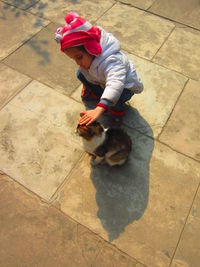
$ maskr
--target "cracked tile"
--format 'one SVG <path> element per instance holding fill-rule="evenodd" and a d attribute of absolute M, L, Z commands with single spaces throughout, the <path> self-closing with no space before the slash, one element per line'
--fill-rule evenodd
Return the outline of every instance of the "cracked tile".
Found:
<path fill-rule="evenodd" d="M 119 266 L 120 263 L 120 267 L 137 267 L 136 262 L 137 264 L 136 260 L 132 259 L 126 255 L 122 253 L 120 254 L 111 247 L 111 246 L 107 244 L 103 246 L 103 247 L 96 259 L 95 263 L 95 267 L 102 267 L 100 266 L 109 267 L 113 266 L 111 267 Z M 113 265 L 110 265 L 111 264 Z"/>
<path fill-rule="evenodd" d="M 78 245 L 86 262 L 87 262 L 87 266 L 94 266 L 96 267 L 96 258 L 100 251 L 102 247 L 105 242 L 98 237 L 97 235 L 92 232 L 88 230 L 84 227 L 80 225 L 78 225 L 77 240 Z M 110 264 L 110 262 L 112 261 L 107 259 L 107 263 Z"/>

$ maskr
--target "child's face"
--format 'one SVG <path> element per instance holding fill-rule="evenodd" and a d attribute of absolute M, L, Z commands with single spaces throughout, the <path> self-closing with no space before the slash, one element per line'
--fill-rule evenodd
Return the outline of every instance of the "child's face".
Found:
<path fill-rule="evenodd" d="M 92 63 L 94 56 L 75 47 L 71 47 L 73 48 L 67 48 L 64 52 L 65 54 L 74 60 L 75 60 L 76 64 L 85 69 L 89 69 Z"/>

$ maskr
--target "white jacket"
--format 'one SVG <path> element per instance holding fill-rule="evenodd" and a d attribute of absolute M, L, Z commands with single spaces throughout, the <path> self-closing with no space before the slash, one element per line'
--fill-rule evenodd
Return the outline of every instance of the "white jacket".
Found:
<path fill-rule="evenodd" d="M 129 89 L 135 93 L 141 93 L 143 89 L 143 85 L 141 81 L 138 77 L 135 68 L 133 64 L 127 57 L 124 53 L 120 51 L 120 42 L 111 34 L 101 28 L 101 37 L 100 44 L 102 48 L 102 52 L 99 56 L 95 57 L 89 69 L 88 70 L 81 68 L 82 73 L 89 82 L 100 85 L 104 91 L 101 97 L 102 100 L 109 100 L 112 104 L 116 104 L 122 93 L 124 88 Z"/>

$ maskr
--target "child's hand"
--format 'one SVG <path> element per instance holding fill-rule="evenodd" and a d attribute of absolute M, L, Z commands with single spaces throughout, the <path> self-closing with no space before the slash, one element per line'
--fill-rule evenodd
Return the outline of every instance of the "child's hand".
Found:
<path fill-rule="evenodd" d="M 82 116 L 81 117 L 79 120 L 79 124 L 81 125 L 85 124 L 88 125 L 97 120 L 102 114 L 105 110 L 104 108 L 97 106 L 95 109 L 86 111 L 81 113 Z"/>

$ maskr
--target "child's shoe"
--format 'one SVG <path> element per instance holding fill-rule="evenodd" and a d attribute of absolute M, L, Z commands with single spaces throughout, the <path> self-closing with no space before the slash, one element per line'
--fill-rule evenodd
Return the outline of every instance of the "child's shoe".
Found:
<path fill-rule="evenodd" d="M 85 101 L 91 101 L 98 100 L 98 97 L 91 91 L 86 88 L 85 87 L 83 84 L 81 95 L 82 100 Z"/>
<path fill-rule="evenodd" d="M 88 99 L 90 95 L 90 91 L 88 90 L 83 86 L 82 87 L 81 97 L 83 101 L 85 100 L 87 100 L 85 101 L 90 100 Z"/>
<path fill-rule="evenodd" d="M 112 114 L 109 118 L 109 128 L 120 128 L 123 122 L 123 117 L 115 115 L 113 116 Z"/>
<path fill-rule="evenodd" d="M 125 114 L 125 112 L 123 111 L 119 112 L 112 110 L 110 110 L 110 114 L 111 113 L 109 117 L 109 127 L 112 128 L 117 128 L 121 127 L 121 126 L 123 122 L 123 118 Z"/>

